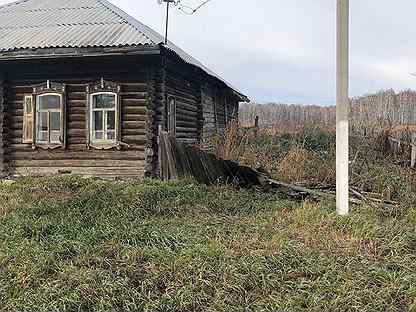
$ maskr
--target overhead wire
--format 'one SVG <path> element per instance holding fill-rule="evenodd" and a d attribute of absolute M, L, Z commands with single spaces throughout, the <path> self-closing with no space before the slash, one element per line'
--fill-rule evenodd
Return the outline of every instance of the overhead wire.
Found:
<path fill-rule="evenodd" d="M 191 15 L 195 14 L 196 12 L 212 0 L 206 0 L 194 8 L 188 5 L 182 4 L 180 0 L 178 0 L 175 4 L 178 8 L 178 10 L 182 11 L 184 14 Z"/>

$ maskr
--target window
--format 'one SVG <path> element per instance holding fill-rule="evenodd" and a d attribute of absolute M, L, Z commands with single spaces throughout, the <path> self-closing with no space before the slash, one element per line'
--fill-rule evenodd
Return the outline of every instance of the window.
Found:
<path fill-rule="evenodd" d="M 113 143 L 117 143 L 117 122 L 118 118 L 117 101 L 117 94 L 108 92 L 101 92 L 99 93 L 91 94 L 90 103 L 90 134 L 91 142 L 104 144 Z"/>
<path fill-rule="evenodd" d="M 65 84 L 52 82 L 48 80 L 48 82 L 33 86 L 33 90 L 32 94 L 23 95 L 23 118 L 22 143 L 31 143 L 33 148 L 39 147 L 45 149 L 52 149 L 65 146 L 66 143 L 65 136 Z"/>
<path fill-rule="evenodd" d="M 63 107 L 61 94 L 47 93 L 45 94 L 37 95 L 36 106 L 37 110 L 36 119 L 36 143 L 41 144 L 63 144 L 63 130 L 62 111 Z"/>
<path fill-rule="evenodd" d="M 34 118 L 34 113 L 33 96 L 31 95 L 24 95 L 23 108 L 23 143 L 33 143 Z"/>
<path fill-rule="evenodd" d="M 176 102 L 175 98 L 171 97 L 168 102 L 168 130 L 169 134 L 174 135 L 176 135 Z"/>

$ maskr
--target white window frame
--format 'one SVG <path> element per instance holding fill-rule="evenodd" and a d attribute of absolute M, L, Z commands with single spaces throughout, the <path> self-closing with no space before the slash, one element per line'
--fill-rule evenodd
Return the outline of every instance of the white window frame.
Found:
<path fill-rule="evenodd" d="M 64 113 L 63 106 L 64 108 L 63 96 L 64 95 L 60 93 L 48 92 L 47 93 L 37 94 L 36 97 L 36 105 L 35 122 L 36 144 L 43 145 L 63 145 L 64 127 Z M 60 134 L 59 141 L 51 141 L 50 117 L 51 112 L 60 112 Z M 38 119 L 39 113 L 43 113 L 48 112 L 48 118 L 47 122 L 48 128 L 48 141 L 39 141 L 38 129 L 39 123 Z M 60 107 L 57 109 L 40 109 L 39 100 L 41 97 L 48 96 L 58 96 L 60 99 Z"/>
<path fill-rule="evenodd" d="M 119 138 L 118 139 L 119 117 L 118 98 L 118 94 L 114 92 L 108 92 L 102 91 L 104 92 L 97 92 L 89 94 L 89 130 L 90 142 L 96 145 L 113 145 L 117 143 Z M 94 97 L 99 95 L 110 95 L 114 96 L 115 102 L 114 100 L 115 105 L 114 108 L 104 108 L 96 109 L 92 106 L 94 106 Z M 94 135 L 95 129 L 94 120 L 93 116 L 96 111 L 103 111 L 103 134 L 104 138 L 96 140 Z M 107 139 L 107 111 L 115 111 L 115 126 L 114 133 L 115 131 L 114 139 Z"/>

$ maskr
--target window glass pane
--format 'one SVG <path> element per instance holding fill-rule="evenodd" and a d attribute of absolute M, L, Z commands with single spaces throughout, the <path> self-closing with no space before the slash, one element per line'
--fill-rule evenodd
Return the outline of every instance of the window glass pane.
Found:
<path fill-rule="evenodd" d="M 94 130 L 103 130 L 103 111 L 95 111 L 93 115 L 93 120 Z"/>
<path fill-rule="evenodd" d="M 94 131 L 94 138 L 97 140 L 102 140 L 103 138 L 103 132 L 101 131 Z"/>
<path fill-rule="evenodd" d="M 115 131 L 107 131 L 107 139 L 110 140 L 115 140 Z"/>
<path fill-rule="evenodd" d="M 46 112 L 39 112 L 37 116 L 37 141 L 40 142 L 48 142 L 48 113 Z"/>
<path fill-rule="evenodd" d="M 38 113 L 37 123 L 37 127 L 38 131 L 48 131 L 48 113 L 46 112 L 42 112 Z"/>
<path fill-rule="evenodd" d="M 60 109 L 60 96 L 58 95 L 44 95 L 38 97 L 39 104 L 39 108 L 40 110 L 55 109 Z"/>
<path fill-rule="evenodd" d="M 51 112 L 50 115 L 50 128 L 52 132 L 52 130 L 56 130 L 60 131 L 61 127 L 61 121 L 60 112 Z"/>
<path fill-rule="evenodd" d="M 60 143 L 60 139 L 61 133 L 60 131 L 51 131 L 50 140 L 51 143 Z"/>
<path fill-rule="evenodd" d="M 48 142 L 48 132 L 42 131 L 40 132 L 38 132 L 37 137 L 38 142 Z"/>
<path fill-rule="evenodd" d="M 25 99 L 25 110 L 26 114 L 32 114 L 33 109 L 32 106 L 32 97 L 28 96 L 26 96 Z"/>
<path fill-rule="evenodd" d="M 115 130 L 115 111 L 107 111 L 107 130 Z"/>
<path fill-rule="evenodd" d="M 108 109 L 115 108 L 115 95 L 107 94 L 101 94 L 97 95 L 94 95 L 93 98 L 93 109 L 97 109 L 104 108 Z"/>

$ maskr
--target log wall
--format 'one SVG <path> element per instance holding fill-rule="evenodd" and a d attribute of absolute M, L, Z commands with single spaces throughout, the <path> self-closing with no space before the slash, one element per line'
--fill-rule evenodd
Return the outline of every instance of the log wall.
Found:
<path fill-rule="evenodd" d="M 178 60 L 176 56 L 162 54 L 155 56 L 137 56 L 105 57 L 39 60 L 21 60 L 1 65 L 7 80 L 0 79 L 0 129 L 4 118 L 4 133 L 0 131 L 0 172 L 4 166 L 8 169 L 7 173 L 15 175 L 29 175 L 76 174 L 90 176 L 119 177 L 160 177 L 160 154 L 158 150 L 158 130 L 167 131 L 167 102 L 172 96 L 176 100 L 176 140 L 183 142 L 197 144 L 204 140 L 208 141 L 218 134 L 223 134 L 238 105 L 238 100 L 229 89 L 198 69 Z M 47 80 L 66 85 L 65 99 L 66 105 L 65 114 L 66 146 L 47 150 L 23 142 L 23 105 L 24 95 L 33 93 L 33 86 L 46 83 Z M 117 83 L 121 88 L 120 99 L 121 103 L 121 139 L 122 149 L 98 150 L 88 146 L 87 101 L 87 85 L 94 84 L 102 78 L 107 81 Z M 1 103 L 3 97 L 8 101 Z M 5 156 L 1 157 L 2 148 Z"/>
<path fill-rule="evenodd" d="M 152 69 L 144 67 L 138 67 L 132 74 L 131 69 L 132 64 L 121 63 L 110 65 L 106 63 L 96 64 L 72 64 L 71 69 L 67 68 L 62 63 L 54 67 L 44 64 L 38 66 L 38 70 L 34 72 L 25 71 L 28 67 L 10 73 L 6 91 L 8 104 L 5 114 L 5 120 L 7 124 L 5 136 L 6 146 L 6 158 L 11 174 L 22 175 L 44 175 L 66 173 L 95 176 L 116 177 L 143 177 L 146 170 L 152 170 L 147 164 L 153 162 L 152 141 L 153 118 L 152 107 L 149 103 L 154 88 L 150 85 Z M 32 93 L 32 85 L 43 83 L 48 79 L 54 82 L 66 83 L 66 113 L 67 147 L 51 150 L 33 149 L 31 144 L 22 144 L 23 114 L 23 94 Z M 117 82 L 121 87 L 121 141 L 127 144 L 120 150 L 98 150 L 87 147 L 87 100 L 86 85 L 97 82 L 102 77 L 110 81 Z"/>
<path fill-rule="evenodd" d="M 212 84 L 204 84 L 201 89 L 201 97 L 203 113 L 203 127 L 202 140 L 204 144 L 204 147 L 208 148 L 213 137 L 218 136 L 225 136 L 227 128 L 231 121 L 238 118 L 239 103 L 238 99 L 229 95 L 221 89 Z"/>
<path fill-rule="evenodd" d="M 175 70 L 173 67 L 169 66 L 166 70 L 166 96 L 168 101 L 172 96 L 176 101 L 176 138 L 181 141 L 185 141 L 191 143 L 195 143 L 199 142 L 201 130 L 201 111 L 200 88 L 200 84 L 195 80 L 188 76 L 184 75 L 180 72 Z"/>

